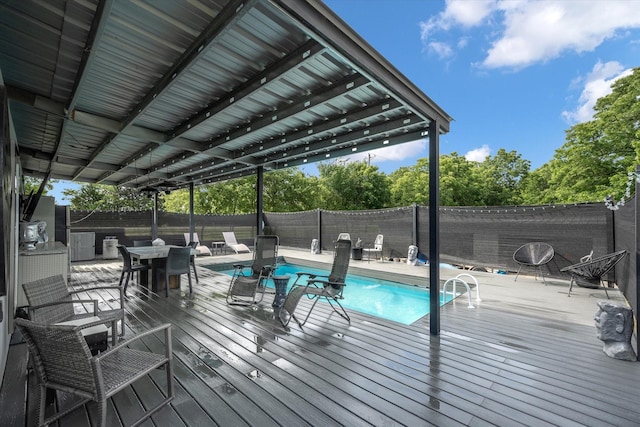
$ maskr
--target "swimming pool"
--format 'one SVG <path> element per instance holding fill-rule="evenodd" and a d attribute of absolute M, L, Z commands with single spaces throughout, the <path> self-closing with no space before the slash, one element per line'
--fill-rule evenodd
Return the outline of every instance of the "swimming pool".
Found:
<path fill-rule="evenodd" d="M 339 302 L 346 308 L 386 319 L 409 325 L 428 314 L 430 310 L 430 302 L 429 289 L 374 278 L 348 274 L 345 288 L 343 293 L 344 299 Z M 317 269 L 293 264 L 280 264 L 276 271 L 275 275 L 286 275 L 290 276 L 288 291 L 295 280 L 296 272 L 307 272 L 322 275 L 328 274 L 328 270 Z M 452 295 L 448 295 L 445 302 L 441 293 L 440 298 L 441 305 L 452 300 Z M 232 276 L 234 270 L 219 271 Z M 266 286 L 273 287 L 271 280 Z M 306 282 L 301 279 L 302 285 Z"/>

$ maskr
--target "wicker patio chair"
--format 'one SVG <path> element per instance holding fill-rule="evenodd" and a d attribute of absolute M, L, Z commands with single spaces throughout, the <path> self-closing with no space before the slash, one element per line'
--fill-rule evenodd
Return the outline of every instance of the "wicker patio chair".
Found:
<path fill-rule="evenodd" d="M 45 324 L 51 324 L 81 319 L 96 316 L 100 318 L 104 324 L 111 324 L 112 345 L 116 345 L 117 325 L 118 321 L 122 322 L 121 337 L 125 333 L 124 322 L 124 292 L 122 286 L 99 286 L 74 290 L 70 290 L 61 274 L 22 284 L 29 306 L 29 317 L 32 321 Z M 78 294 L 96 290 L 117 290 L 119 294 L 119 308 L 104 310 L 99 309 L 97 300 L 83 299 L 73 299 Z M 75 313 L 74 306 L 78 304 L 92 304 L 92 310 L 84 313 Z"/>
<path fill-rule="evenodd" d="M 234 264 L 234 272 L 231 279 L 226 299 L 228 304 L 245 305 L 250 305 L 261 302 L 264 296 L 264 292 L 266 283 L 272 276 L 277 266 L 277 257 L 279 241 L 278 236 L 272 235 L 260 235 L 255 238 L 253 257 L 253 261 L 250 265 L 240 264 Z"/>
<path fill-rule="evenodd" d="M 335 312 L 350 323 L 350 317 L 342 306 L 339 301 L 342 297 L 343 290 L 346 285 L 346 277 L 350 260 L 351 244 L 351 240 L 338 240 L 335 247 L 333 264 L 330 274 L 326 276 L 303 272 L 296 273 L 297 277 L 285 300 L 284 304 L 278 315 L 278 317 L 283 326 L 287 326 L 291 319 L 295 320 L 301 328 L 307 321 L 316 304 L 320 298 L 324 298 L 328 302 Z M 295 312 L 301 298 L 306 295 L 310 299 L 314 300 L 312 305 L 302 322 L 296 317 Z M 306 278 L 306 284 L 297 284 L 302 278 Z M 288 314 L 288 318 L 282 318 Z"/>
<path fill-rule="evenodd" d="M 553 247 L 547 243 L 543 242 L 532 242 L 523 245 L 516 250 L 513 255 L 513 260 L 520 265 L 514 281 L 516 281 L 523 267 L 530 267 L 535 269 L 542 278 L 543 282 L 546 286 L 546 283 L 542 267 L 550 262 L 555 255 Z"/>
<path fill-rule="evenodd" d="M 106 426 L 107 404 L 108 398 L 155 370 L 164 367 L 166 373 L 167 387 L 166 395 L 162 401 L 144 413 L 134 425 L 147 418 L 173 399 L 174 392 L 171 335 L 170 323 L 146 331 L 98 355 L 93 357 L 82 334 L 79 326 L 41 324 L 18 318 L 16 324 L 28 345 L 39 388 L 37 397 L 38 415 L 38 426 L 48 425 L 88 402 L 93 401 L 97 403 L 97 415 L 98 425 L 102 427 Z M 76 404 L 45 419 L 47 389 L 56 390 L 73 394 L 82 398 Z M 164 332 L 165 349 L 164 355 L 130 348 L 129 344 L 162 331 Z"/>
<path fill-rule="evenodd" d="M 581 287 L 596 289 L 602 287 L 605 291 L 607 298 L 609 298 L 608 292 L 602 278 L 620 262 L 627 253 L 626 249 L 598 257 L 592 258 L 588 260 L 562 268 L 560 272 L 567 272 L 571 274 L 571 281 L 568 296 L 570 297 L 572 289 L 574 283 Z"/>

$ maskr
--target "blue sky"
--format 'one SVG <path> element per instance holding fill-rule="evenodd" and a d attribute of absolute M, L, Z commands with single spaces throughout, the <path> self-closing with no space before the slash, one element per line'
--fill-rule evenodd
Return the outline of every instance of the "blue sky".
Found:
<path fill-rule="evenodd" d="M 543 0 L 463 0 L 449 1 L 427 0 L 325 0 L 326 4 L 387 59 L 454 118 L 450 133 L 441 136 L 441 154 L 456 152 L 478 162 L 502 149 L 518 151 L 536 169 L 549 161 L 565 141 L 565 131 L 577 123 L 591 119 L 595 100 L 610 92 L 610 85 L 615 79 L 629 74 L 631 68 L 640 66 L 640 0 Z M 418 158 L 428 157 L 428 148 L 424 141 L 378 150 L 371 161 L 387 174 L 402 166 L 415 164 Z"/>
<path fill-rule="evenodd" d="M 630 73 L 632 67 L 640 67 L 640 0 L 330 0 L 324 0 L 329 7 L 416 85 L 454 118 L 450 132 L 440 138 L 442 155 L 454 152 L 480 162 L 488 155 L 495 155 L 498 149 L 515 150 L 536 169 L 549 161 L 565 140 L 565 131 L 573 125 L 591 119 L 596 99 L 609 93 L 611 82 Z M 374 151 L 370 161 L 388 174 L 400 167 L 414 165 L 417 159 L 429 156 L 425 140 Z M 57 203 L 63 203 L 61 192 L 69 183 L 57 184 L 49 194 L 56 196 Z M 310 165 L 304 172 L 314 173 L 315 167 Z"/>

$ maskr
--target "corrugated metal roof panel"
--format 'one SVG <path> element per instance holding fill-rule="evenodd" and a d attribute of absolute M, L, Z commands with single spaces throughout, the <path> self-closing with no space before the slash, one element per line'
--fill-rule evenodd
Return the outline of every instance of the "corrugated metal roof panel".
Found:
<path fill-rule="evenodd" d="M 318 153 L 343 152 L 348 145 L 374 146 L 366 141 L 411 133 L 419 136 L 436 117 L 446 132 L 450 117 L 345 28 L 334 24 L 337 20 L 323 4 L 314 1 L 264 0 L 247 1 L 229 0 L 205 1 L 175 0 L 171 2 L 119 1 L 100 3 L 96 0 L 79 2 L 13 2 L 0 4 L 0 42 L 0 66 L 12 97 L 12 111 L 21 150 L 35 158 L 23 160 L 28 172 L 42 175 L 50 169 L 59 178 L 140 186 L 169 179 L 182 186 L 189 179 L 229 178 L 229 172 L 248 173 L 260 165 L 270 166 L 322 157 Z M 416 114 L 405 124 L 405 117 L 411 112 Z"/>

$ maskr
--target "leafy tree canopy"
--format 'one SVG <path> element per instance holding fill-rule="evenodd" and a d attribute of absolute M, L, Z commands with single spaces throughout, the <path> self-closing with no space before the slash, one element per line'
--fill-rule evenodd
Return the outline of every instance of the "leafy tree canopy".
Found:
<path fill-rule="evenodd" d="M 131 211 L 148 210 L 153 208 L 153 200 L 147 197 L 147 195 L 138 191 L 138 190 L 126 187 L 118 187 L 109 185 L 91 184 L 84 184 L 78 190 L 68 189 L 62 193 L 71 199 L 71 209 L 78 210 L 120 211 Z"/>
<path fill-rule="evenodd" d="M 379 171 L 378 166 L 373 166 L 365 162 L 350 162 L 343 164 L 332 163 L 334 164 L 323 163 L 319 164 L 320 181 L 325 190 L 324 208 L 336 210 L 354 210 L 377 209 L 389 207 L 391 200 L 390 182 L 385 174 Z"/>
<path fill-rule="evenodd" d="M 42 179 L 29 176 L 23 176 L 24 193 L 25 195 L 34 194 L 38 192 L 42 182 Z M 45 186 L 42 194 L 46 196 L 47 192 L 53 189 L 53 184 L 57 182 L 57 180 L 49 180 Z"/>

